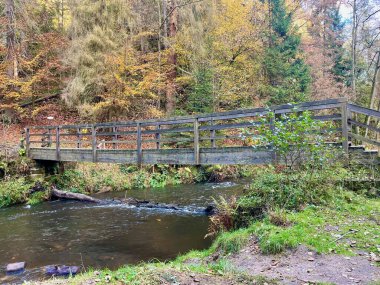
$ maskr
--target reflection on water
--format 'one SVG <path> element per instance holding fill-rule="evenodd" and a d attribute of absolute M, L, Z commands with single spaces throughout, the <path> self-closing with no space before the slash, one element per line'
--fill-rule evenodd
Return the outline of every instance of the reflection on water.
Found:
<path fill-rule="evenodd" d="M 107 267 L 113 269 L 125 264 L 130 264 L 155 259 L 164 260 L 173 258 L 180 253 L 184 253 L 192 249 L 204 249 L 210 245 L 211 240 L 204 239 L 208 225 L 208 217 L 187 211 L 180 212 L 164 210 L 136 208 L 118 204 L 99 205 L 68 201 L 56 201 L 43 203 L 32 207 L 14 207 L 0 210 L 0 264 L 3 268 L 8 263 L 19 261 L 27 261 L 27 271 L 20 276 L 5 276 L 4 271 L 0 272 L 0 283 L 21 282 L 21 279 L 32 279 L 42 277 L 41 267 L 52 264 L 81 265 L 88 267 Z M 163 203 L 179 204 L 194 209 L 205 206 L 211 203 L 212 197 L 237 195 L 241 192 L 242 186 L 238 184 L 204 184 L 170 187 L 145 190 L 138 189 L 125 192 L 98 194 L 97 198 L 110 199 L 117 197 L 131 197 Z"/>

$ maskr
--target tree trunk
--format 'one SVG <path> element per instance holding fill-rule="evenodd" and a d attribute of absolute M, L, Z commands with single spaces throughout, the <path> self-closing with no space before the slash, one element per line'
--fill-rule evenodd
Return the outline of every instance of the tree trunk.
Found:
<path fill-rule="evenodd" d="M 351 70 L 352 90 L 354 99 L 356 99 L 356 57 L 357 51 L 356 53 L 357 45 L 357 34 L 358 30 L 357 11 L 357 1 L 353 0 L 352 9 L 353 7 L 352 26 L 352 38 L 351 55 L 352 65 Z"/>
<path fill-rule="evenodd" d="M 70 200 L 75 200 L 84 202 L 99 203 L 101 202 L 101 200 L 93 198 L 89 196 L 82 194 L 78 193 L 74 193 L 58 190 L 57 188 L 53 187 L 52 190 L 51 195 L 56 198 Z"/>
<path fill-rule="evenodd" d="M 380 92 L 378 84 L 379 86 L 380 82 L 380 51 L 378 51 L 377 54 L 377 58 L 375 66 L 374 75 L 372 83 L 372 87 L 370 104 L 369 108 L 372 109 L 376 108 L 375 107 L 375 103 L 377 95 L 379 95 Z M 366 124 L 369 125 L 371 121 L 371 117 L 367 115 Z M 366 138 L 368 135 L 368 129 L 366 129 L 365 136 Z M 378 97 L 380 101 L 380 96 L 378 96 Z"/>
<path fill-rule="evenodd" d="M 59 10 L 59 28 L 62 33 L 64 30 L 64 0 L 60 0 L 59 7 L 60 5 Z"/>
<path fill-rule="evenodd" d="M 162 32 L 163 39 L 163 43 L 165 48 L 167 48 L 167 41 L 168 33 L 167 16 L 167 0 L 162 0 L 162 9 L 163 27 L 163 34 Z M 160 26 L 161 28 L 161 25 Z"/>
<path fill-rule="evenodd" d="M 14 4 L 14 0 L 7 0 L 6 4 L 7 26 L 6 42 L 7 50 L 7 58 L 6 56 L 7 64 L 7 73 L 9 77 L 13 79 L 17 79 L 18 77 L 18 63 L 16 49 L 15 23 Z"/>
<path fill-rule="evenodd" d="M 166 111 L 168 116 L 172 115 L 175 109 L 176 97 L 176 88 L 175 84 L 176 74 L 177 56 L 173 42 L 176 36 L 178 27 L 178 13 L 177 0 L 171 0 L 170 4 L 169 27 L 169 36 L 172 40 L 171 50 L 169 54 L 168 63 L 170 65 L 168 74 L 167 78 L 166 97 Z"/>

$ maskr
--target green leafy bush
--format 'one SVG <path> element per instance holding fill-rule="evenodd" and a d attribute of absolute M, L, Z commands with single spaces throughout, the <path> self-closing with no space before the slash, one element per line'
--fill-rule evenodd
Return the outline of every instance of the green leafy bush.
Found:
<path fill-rule="evenodd" d="M 27 204 L 30 205 L 35 205 L 40 203 L 47 199 L 47 195 L 46 192 L 37 192 L 33 194 L 28 199 Z"/>
<path fill-rule="evenodd" d="M 304 209 L 307 205 L 328 205 L 335 199 L 341 196 L 345 170 L 339 167 L 319 170 L 312 173 L 306 170 L 293 175 L 285 174 L 283 172 L 277 173 L 274 168 L 266 168 L 258 172 L 256 177 L 253 182 L 249 187 L 246 195 L 239 200 L 237 209 L 235 213 L 235 222 L 237 226 L 246 226 L 252 221 L 263 217 L 269 212 L 278 209 L 297 211 Z"/>
<path fill-rule="evenodd" d="M 26 181 L 24 178 L 14 179 L 13 180 L 0 182 L 0 208 L 8 206 L 15 204 L 22 203 L 26 201 L 29 190 L 33 185 L 33 184 L 34 183 Z"/>

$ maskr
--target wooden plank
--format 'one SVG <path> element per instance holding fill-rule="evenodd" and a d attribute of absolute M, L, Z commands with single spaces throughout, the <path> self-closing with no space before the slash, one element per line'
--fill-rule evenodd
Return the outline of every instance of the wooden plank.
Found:
<path fill-rule="evenodd" d="M 140 168 L 142 164 L 142 139 L 141 128 L 141 124 L 139 123 L 137 123 L 137 151 L 138 159 L 137 163 Z"/>
<path fill-rule="evenodd" d="M 359 126 L 363 128 L 366 128 L 373 131 L 378 132 L 380 133 L 380 128 L 379 128 L 365 124 L 357 121 L 353 119 L 350 119 L 349 121 L 351 124 Z"/>
<path fill-rule="evenodd" d="M 210 140 L 212 148 L 215 148 L 216 146 L 216 139 L 215 141 L 216 132 L 214 128 L 210 130 L 210 136 L 211 142 Z M 214 125 L 214 121 L 215 120 L 211 119 L 210 124 L 211 127 L 215 126 Z"/>
<path fill-rule="evenodd" d="M 200 165 L 213 165 L 217 164 L 232 165 L 243 165 L 264 164 L 268 164 L 272 162 L 272 152 L 268 149 L 255 150 L 254 148 L 250 147 L 226 147 L 222 148 L 202 148 L 200 151 Z"/>
<path fill-rule="evenodd" d="M 60 161 L 60 129 L 58 126 L 56 129 L 56 161 Z"/>
<path fill-rule="evenodd" d="M 378 118 L 380 119 L 380 112 L 378 111 L 366 108 L 352 104 L 348 104 L 348 108 L 353 112 L 362 114 Z"/>
<path fill-rule="evenodd" d="M 30 146 L 31 142 L 30 141 L 30 130 L 29 128 L 25 128 L 25 134 L 26 150 L 26 156 L 29 156 Z"/>
<path fill-rule="evenodd" d="M 95 126 L 92 126 L 91 130 L 92 134 L 92 162 L 96 162 L 97 160 L 97 144 L 96 131 L 97 131 Z"/>
<path fill-rule="evenodd" d="M 159 143 L 166 143 L 187 142 L 191 142 L 194 140 L 191 138 L 162 138 L 158 139 L 151 139 L 143 140 L 144 143 L 152 143 L 150 142 Z"/>
<path fill-rule="evenodd" d="M 304 107 L 299 107 L 295 110 L 291 108 L 285 109 L 276 110 L 276 113 L 281 114 L 297 112 L 309 111 L 322 110 L 333 109 L 342 107 L 341 106 L 340 102 L 339 104 L 320 105 L 316 105 Z"/>
<path fill-rule="evenodd" d="M 352 133 L 351 131 L 348 135 L 353 138 L 358 139 L 356 140 L 362 141 L 375 146 L 380 146 L 380 142 L 372 140 L 368 138 L 366 138 L 360 135 Z"/>
<path fill-rule="evenodd" d="M 168 128 L 162 129 L 164 128 L 157 129 L 157 126 L 162 126 L 159 124 L 158 123 L 155 130 L 146 130 L 142 131 L 142 134 L 157 134 L 174 133 L 191 132 L 193 132 L 193 127 L 174 128 Z"/>
<path fill-rule="evenodd" d="M 337 121 L 341 120 L 341 114 L 333 114 L 331 115 L 315 116 L 310 117 L 314 120 L 323 121 Z"/>
<path fill-rule="evenodd" d="M 161 145 L 160 140 L 161 136 L 159 132 L 161 128 L 161 125 L 158 124 L 156 127 L 155 139 L 157 140 L 156 143 L 156 149 L 160 149 L 161 147 Z"/>
<path fill-rule="evenodd" d="M 270 146 L 272 157 L 272 162 L 273 164 L 277 164 L 278 163 L 277 158 L 277 154 L 275 150 L 274 151 L 274 146 L 272 145 Z M 273 134 L 275 131 L 275 122 L 276 112 L 274 112 L 274 116 L 270 118 L 270 129 Z"/>
<path fill-rule="evenodd" d="M 187 148 L 189 149 L 163 149 L 157 150 L 155 149 L 143 150 L 143 159 L 142 164 L 160 164 L 183 165 L 194 165 L 194 153 L 193 149 Z"/>
<path fill-rule="evenodd" d="M 107 163 L 118 163 L 133 164 L 137 164 L 138 162 L 137 154 L 137 150 L 110 149 L 107 149 L 103 150 L 98 150 L 97 156 L 98 162 Z"/>
<path fill-rule="evenodd" d="M 239 135 L 226 135 L 222 136 L 218 136 L 204 137 L 200 137 L 199 139 L 200 141 L 211 140 L 215 140 L 213 141 L 217 140 L 232 139 L 241 139 L 243 138 Z"/>
<path fill-rule="evenodd" d="M 342 125 L 342 146 L 345 153 L 348 153 L 348 146 L 349 148 L 348 139 L 348 112 L 347 103 L 342 103 L 341 111 L 342 113 L 342 121 L 341 119 Z"/>
<path fill-rule="evenodd" d="M 29 133 L 29 137 L 44 137 L 47 135 L 45 134 L 31 134 L 29 130 L 30 135 Z"/>
<path fill-rule="evenodd" d="M 253 128 L 253 127 L 265 125 L 265 123 L 259 122 L 245 122 L 243 123 L 229 124 L 225 124 L 219 125 L 221 124 L 210 126 L 201 126 L 199 129 L 199 131 L 218 130 L 236 129 L 245 128 Z"/>
<path fill-rule="evenodd" d="M 98 131 L 97 136 L 106 136 L 123 135 L 136 135 L 136 131 L 120 131 L 116 132 L 99 132 Z"/>
<path fill-rule="evenodd" d="M 194 164 L 197 165 L 199 164 L 200 155 L 199 140 L 199 124 L 198 119 L 195 119 L 194 122 Z"/>
<path fill-rule="evenodd" d="M 118 136 L 117 132 L 118 128 L 115 126 L 112 127 L 113 132 L 113 136 L 112 138 L 113 142 L 118 141 Z M 113 143 L 113 149 L 117 149 L 118 145 L 115 143 Z"/>
<path fill-rule="evenodd" d="M 52 143 L 52 134 L 51 129 L 48 129 L 48 147 L 51 147 Z"/>

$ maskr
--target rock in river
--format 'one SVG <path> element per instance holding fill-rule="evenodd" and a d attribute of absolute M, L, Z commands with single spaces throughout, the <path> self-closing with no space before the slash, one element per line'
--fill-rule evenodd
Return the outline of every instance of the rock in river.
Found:
<path fill-rule="evenodd" d="M 45 273 L 48 275 L 62 276 L 65 275 L 74 275 L 78 273 L 79 271 L 79 267 L 77 266 L 69 266 L 61 265 L 63 266 L 57 265 L 51 265 L 45 267 Z"/>
<path fill-rule="evenodd" d="M 6 270 L 7 273 L 15 273 L 23 271 L 25 268 L 26 263 L 24 262 L 19 262 L 15 263 L 12 263 L 7 265 Z"/>

